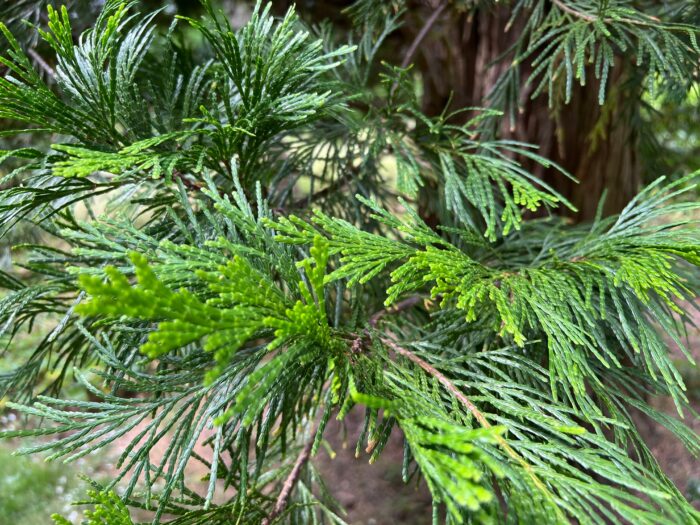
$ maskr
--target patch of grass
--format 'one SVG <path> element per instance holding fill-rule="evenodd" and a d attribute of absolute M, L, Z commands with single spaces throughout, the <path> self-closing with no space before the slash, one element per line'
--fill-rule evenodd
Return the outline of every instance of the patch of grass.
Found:
<path fill-rule="evenodd" d="M 50 515 L 56 511 L 70 514 L 73 510 L 70 505 L 72 501 L 80 498 L 80 488 L 76 478 L 76 473 L 69 467 L 60 463 L 46 463 L 38 457 L 13 456 L 10 449 L 0 444 L 0 523 L 27 525 L 44 525 L 51 523 Z"/>

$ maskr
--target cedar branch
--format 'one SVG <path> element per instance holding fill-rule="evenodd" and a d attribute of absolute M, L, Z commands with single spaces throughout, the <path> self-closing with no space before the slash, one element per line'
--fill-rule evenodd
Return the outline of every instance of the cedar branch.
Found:
<path fill-rule="evenodd" d="M 468 397 L 464 394 L 443 374 L 433 366 L 412 352 L 405 348 L 400 346 L 393 341 L 387 338 L 381 338 L 382 343 L 392 349 L 395 353 L 404 357 L 420 367 L 427 373 L 438 380 L 448 392 L 454 396 L 475 418 L 483 428 L 490 428 L 492 426 L 485 416 L 471 401 Z M 553 500 L 553 496 L 547 487 L 539 478 L 534 471 L 532 467 L 504 438 L 499 435 L 496 439 L 505 452 L 523 468 L 531 479 L 533 483 L 548 499 Z M 553 501 L 554 507 L 564 522 L 566 521 L 557 504 Z"/>

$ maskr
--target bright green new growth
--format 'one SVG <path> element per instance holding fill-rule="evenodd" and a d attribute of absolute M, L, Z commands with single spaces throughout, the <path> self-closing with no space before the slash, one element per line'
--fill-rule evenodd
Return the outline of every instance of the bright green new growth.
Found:
<path fill-rule="evenodd" d="M 84 515 L 85 519 L 84 523 L 88 525 L 133 525 L 128 509 L 115 493 L 111 492 L 102 492 L 94 490 L 87 492 L 91 502 L 95 505 L 94 510 L 87 510 Z M 56 525 L 72 525 L 72 522 L 56 514 L 51 517 Z"/>
<path fill-rule="evenodd" d="M 435 523 L 654 524 L 700 523 L 700 515 L 662 471 L 636 427 L 635 410 L 666 427 L 696 456 L 700 451 L 700 437 L 679 419 L 653 408 L 650 396 L 672 396 L 681 417 L 696 417 L 669 345 L 675 345 L 692 361 L 684 336 L 686 318 L 699 291 L 700 235 L 695 176 L 651 184 L 621 212 L 578 225 L 549 213 L 559 206 L 574 211 L 565 198 L 530 172 L 535 169 L 561 170 L 526 144 L 497 138 L 503 114 L 516 119 L 520 64 L 532 66 L 533 97 L 545 89 L 556 102 L 569 98 L 573 81 L 598 76 L 601 102 L 616 53 L 636 49 L 639 72 L 665 88 L 689 78 L 698 57 L 694 26 L 662 22 L 625 2 L 520 0 L 507 6 L 522 35 L 486 109 L 450 108 L 433 118 L 421 111 L 420 81 L 411 70 L 381 62 L 409 3 L 359 0 L 349 9 L 349 33 L 307 28 L 293 9 L 275 19 L 270 5 L 257 4 L 240 30 L 205 1 L 202 19 L 176 17 L 168 31 L 158 29 L 159 14 L 139 15 L 137 2 L 109 1 L 91 28 L 77 38 L 68 9 L 51 7 L 40 37 L 53 52 L 54 76 L 45 80 L 5 24 L 0 29 L 8 44 L 0 62 L 7 70 L 0 82 L 0 118 L 47 136 L 47 144 L 0 152 L 0 162 L 15 162 L 0 191 L 0 236 L 29 221 L 61 241 L 22 247 L 26 280 L 0 269 L 0 338 L 10 346 L 23 328 L 56 319 L 23 365 L 0 376 L 0 394 L 38 426 L 3 432 L 2 437 L 44 436 L 25 451 L 69 462 L 127 439 L 109 484 L 89 492 L 89 525 L 132 525 L 131 508 L 148 512 L 151 524 L 192 525 L 243 523 L 345 523 L 343 511 L 331 496 L 312 458 L 331 449 L 326 440 L 331 417 L 343 423 L 352 409 L 365 414 L 355 450 L 373 463 L 397 433 L 404 442 L 403 481 L 423 480 L 432 496 Z M 90 394 L 88 399 L 64 399 L 63 385 L 78 385 Z M 197 462 L 207 474 L 194 481 L 187 469 Z M 453 2 L 457 8 L 471 10 L 473 2 Z M 186 37 L 199 44 L 189 51 Z"/>
<path fill-rule="evenodd" d="M 536 263 L 513 265 L 476 260 L 434 233 L 414 214 L 408 224 L 401 223 L 371 202 L 364 201 L 373 211 L 375 219 L 397 229 L 404 239 L 392 240 L 365 232 L 346 222 L 318 212 L 312 220 L 315 226 L 328 237 L 334 253 L 341 254 L 340 265 L 326 280 L 346 279 L 351 283 L 364 283 L 384 272 L 393 284 L 386 291 L 386 306 L 392 305 L 405 293 L 419 291 L 429 284 L 431 297 L 466 313 L 466 322 L 491 321 L 491 330 L 521 346 L 527 341 L 541 339 L 547 342 L 552 391 L 556 399 L 559 385 L 579 396 L 586 396 L 586 380 L 604 381 L 590 368 L 589 353 L 606 368 L 621 366 L 616 348 L 622 348 L 633 361 L 646 369 L 651 377 L 662 379 L 675 399 L 684 398 L 685 385 L 665 349 L 666 344 L 656 330 L 649 325 L 648 314 L 671 334 L 675 323 L 672 312 L 683 314 L 674 301 L 692 299 L 693 295 L 675 269 L 674 263 L 683 260 L 696 266 L 700 265 L 697 225 L 653 224 L 664 214 L 687 209 L 686 204 L 662 206 L 674 188 L 684 184 L 681 180 L 655 195 L 653 185 L 616 220 L 593 224 L 588 235 L 580 232 L 564 247 L 539 256 Z M 307 243 L 317 236 L 316 229 L 293 216 L 271 224 L 280 232 L 278 239 L 292 244 Z M 639 215 L 645 218 L 635 220 L 635 228 L 623 233 L 618 230 Z M 681 341 L 676 341 L 689 358 L 689 353 Z"/>
<path fill-rule="evenodd" d="M 242 256 L 234 256 L 233 260 L 210 271 L 198 270 L 195 276 L 204 283 L 213 296 L 203 301 L 186 289 L 171 291 L 156 276 L 145 257 L 135 252 L 129 253 L 138 285 L 132 287 L 126 276 L 110 265 L 103 270 L 109 280 L 106 284 L 100 276 L 80 275 L 79 284 L 92 298 L 76 307 L 76 313 L 87 316 L 125 316 L 145 321 L 163 321 L 148 337 L 148 341 L 141 346 L 141 351 L 152 359 L 182 347 L 202 341 L 202 349 L 213 354 L 219 366 L 210 372 L 210 380 L 225 368 L 235 352 L 250 340 L 272 334 L 273 338 L 266 346 L 270 350 L 302 340 L 332 354 L 334 346 L 327 320 L 323 283 L 328 257 L 327 243 L 322 237 L 317 237 L 311 250 L 312 263 L 307 259 L 298 264 L 305 270 L 310 286 L 303 280 L 297 284 L 301 299 L 293 301 L 286 297 L 270 278 L 254 268 Z"/>
<path fill-rule="evenodd" d="M 492 469 L 494 475 L 499 478 L 503 478 L 503 472 L 482 449 L 484 443 L 497 444 L 494 436 L 505 432 L 505 427 L 495 427 L 471 430 L 447 424 L 443 420 L 422 418 L 416 421 L 404 421 L 401 426 L 417 463 L 425 473 L 426 481 L 435 497 L 445 502 L 448 512 L 458 521 L 460 517 L 461 509 L 466 508 L 472 511 L 478 511 L 482 504 L 491 502 L 494 496 L 489 490 L 479 485 L 483 475 L 484 467 Z"/>

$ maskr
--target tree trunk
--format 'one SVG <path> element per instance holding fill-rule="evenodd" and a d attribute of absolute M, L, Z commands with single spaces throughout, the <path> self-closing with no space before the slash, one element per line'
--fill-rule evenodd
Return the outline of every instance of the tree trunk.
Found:
<path fill-rule="evenodd" d="M 532 164 L 527 167 L 571 201 L 579 211 L 575 216 L 577 220 L 587 220 L 593 217 L 604 190 L 608 190 L 604 212 L 608 214 L 619 212 L 637 192 L 641 178 L 637 150 L 637 138 L 631 124 L 639 94 L 637 85 L 630 81 L 626 64 L 620 60 L 610 74 L 605 105 L 598 104 L 598 86 L 593 74 L 588 74 L 589 83 L 586 87 L 574 86 L 570 103 L 565 105 L 559 96 L 551 109 L 546 93 L 531 100 L 532 86 L 525 85 L 529 72 L 527 64 L 522 64 L 519 106 L 513 125 L 505 119 L 500 134 L 501 138 L 513 139 L 539 146 L 539 154 L 556 162 L 578 180 L 578 185 L 555 170 Z M 487 106 L 489 93 L 501 75 L 511 66 L 512 56 L 507 53 L 521 31 L 517 24 L 505 31 L 510 14 L 509 10 L 501 8 L 465 15 L 446 10 L 420 46 L 414 61 L 423 73 L 424 87 L 424 110 L 431 115 L 439 114 L 451 99 L 451 107 Z M 408 22 L 402 30 L 409 43 L 422 28 L 433 7 L 417 7 L 410 10 Z"/>
<path fill-rule="evenodd" d="M 641 172 L 637 152 L 637 137 L 632 123 L 636 118 L 640 89 L 638 83 L 631 81 L 633 65 L 620 59 L 609 75 L 605 105 L 601 106 L 598 101 L 598 81 L 590 71 L 587 75 L 588 83 L 584 88 L 574 83 L 571 101 L 565 106 L 561 96 L 555 98 L 554 108 L 550 108 L 546 93 L 531 100 L 532 87 L 525 84 L 530 72 L 528 64 L 522 64 L 520 73 L 519 110 L 512 125 L 506 118 L 500 131 L 500 138 L 513 139 L 538 146 L 538 154 L 557 163 L 577 179 L 577 184 L 553 168 L 547 169 L 534 163 L 526 163 L 526 167 L 572 202 L 579 211 L 573 214 L 562 207 L 558 211 L 579 221 L 593 218 L 603 191 L 608 190 L 604 214 L 618 213 L 636 194 L 641 183 Z M 424 111 L 429 115 L 439 115 L 449 102 L 452 108 L 489 106 L 488 95 L 502 74 L 510 67 L 513 56 L 508 52 L 522 30 L 527 13 L 521 13 L 511 28 L 505 31 L 512 11 L 506 7 L 491 7 L 478 10 L 474 13 L 461 13 L 450 5 L 445 9 L 420 43 L 412 60 L 421 73 L 424 84 Z M 435 10 L 446 0 L 411 0 L 399 35 L 392 35 L 392 44 L 398 55 L 389 60 L 398 65 Z M 341 26 L 348 25 L 348 19 L 341 13 L 353 0 L 298 0 L 299 11 L 308 15 L 314 20 L 329 18 Z M 291 2 L 281 0 L 274 5 L 281 13 Z M 559 91 L 563 92 L 563 79 L 559 79 Z"/>

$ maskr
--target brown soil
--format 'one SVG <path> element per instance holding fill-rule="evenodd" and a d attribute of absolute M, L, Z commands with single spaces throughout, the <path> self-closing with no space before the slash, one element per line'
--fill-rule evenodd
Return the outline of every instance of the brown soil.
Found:
<path fill-rule="evenodd" d="M 431 522 L 432 505 L 430 495 L 424 482 L 417 486 L 413 479 L 408 485 L 403 483 L 401 470 L 403 454 L 402 438 L 395 432 L 383 452 L 374 464 L 369 464 L 369 455 L 362 451 L 360 457 L 355 458 L 355 448 L 362 424 L 363 412 L 354 409 L 346 418 L 347 440 L 343 439 L 342 425 L 334 421 L 330 423 L 326 435 L 336 455 L 332 460 L 325 451 L 320 452 L 314 460 L 316 464 L 323 473 L 329 487 L 333 488 L 335 497 L 347 510 L 346 521 L 352 525 L 423 525 Z"/>

